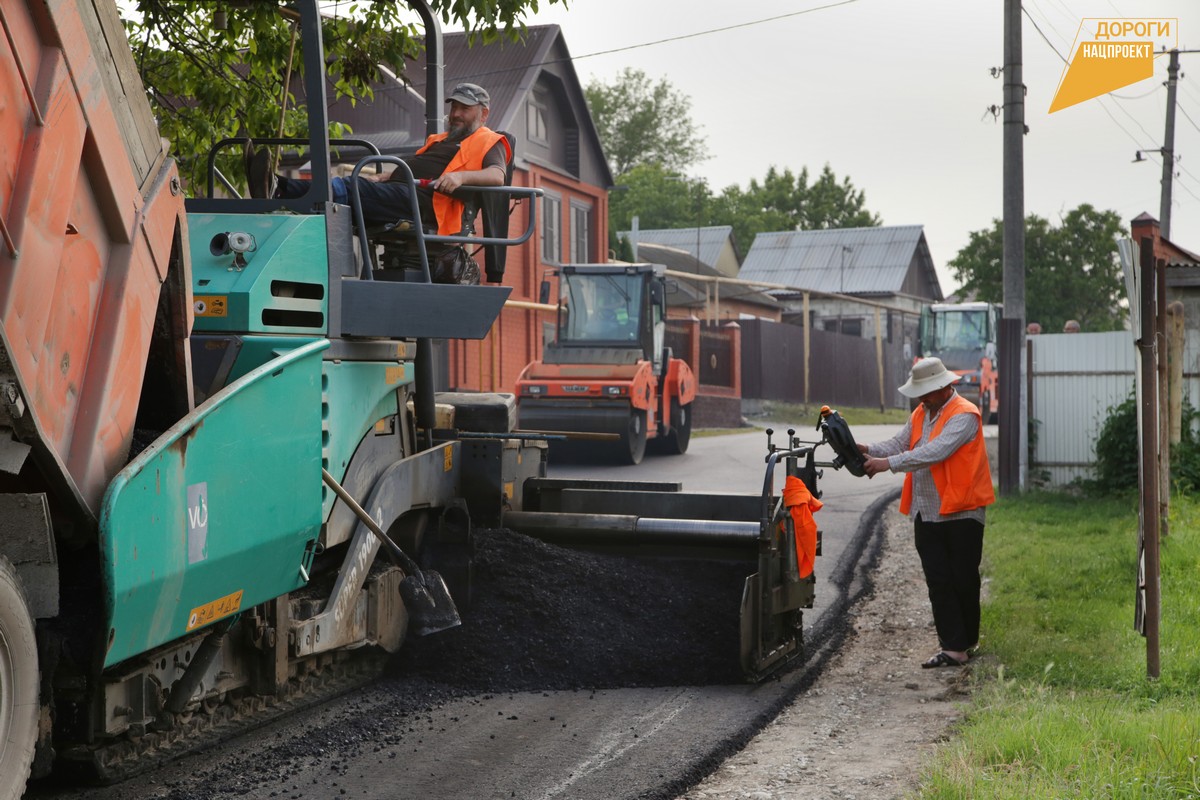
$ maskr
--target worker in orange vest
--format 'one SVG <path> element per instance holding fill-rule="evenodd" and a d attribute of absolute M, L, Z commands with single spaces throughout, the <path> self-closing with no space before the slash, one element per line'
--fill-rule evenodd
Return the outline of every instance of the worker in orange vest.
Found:
<path fill-rule="evenodd" d="M 890 440 L 858 447 L 867 458 L 864 467 L 868 477 L 887 470 L 906 473 L 899 510 L 914 520 L 915 542 L 921 558 L 941 650 L 921 664 L 926 668 L 963 666 L 978 646 L 980 621 L 980 572 L 986 507 L 995 500 L 979 408 L 958 394 L 952 385 L 961 377 L 947 369 L 938 357 L 929 357 L 914 363 L 909 380 L 898 389 L 903 395 L 920 401 L 902 430 Z"/>
<path fill-rule="evenodd" d="M 439 235 L 455 235 L 461 232 L 463 203 L 451 195 L 463 186 L 499 186 L 505 183 L 507 165 L 513 156 L 506 136 L 486 127 L 490 103 L 490 94 L 478 84 L 462 83 L 455 87 L 445 101 L 451 106 L 447 116 L 448 132 L 429 136 L 424 146 L 405 160 L 418 183 L 417 196 L 422 222 L 436 220 Z M 397 170 L 379 181 L 365 175 L 357 178 L 365 222 L 369 225 L 392 223 L 413 217 L 404 170 Z M 257 198 L 297 198 L 309 191 L 310 181 L 274 175 L 271 171 L 270 151 L 265 148 L 255 148 L 251 141 L 245 151 L 245 166 L 250 194 Z M 330 180 L 334 203 L 350 203 L 350 178 L 335 177 Z"/>

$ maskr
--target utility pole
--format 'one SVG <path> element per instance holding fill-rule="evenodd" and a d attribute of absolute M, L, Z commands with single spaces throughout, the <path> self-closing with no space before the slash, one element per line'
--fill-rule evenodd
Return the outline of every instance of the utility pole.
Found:
<path fill-rule="evenodd" d="M 1021 0 L 1004 0 L 1004 107 L 1003 130 L 1003 313 L 1001 321 L 999 346 L 1001 369 L 999 447 L 999 487 L 1001 496 L 1013 495 L 1024 487 L 1027 462 L 1027 416 L 1023 373 L 1025 342 L 1025 249 L 1023 172 L 1024 94 L 1022 70 Z"/>
<path fill-rule="evenodd" d="M 1179 76 L 1179 55 L 1200 53 L 1200 50 L 1181 50 L 1175 48 L 1169 51 L 1168 79 L 1166 83 L 1167 89 L 1167 102 L 1164 141 L 1163 147 L 1149 151 L 1138 150 L 1135 154 L 1135 162 L 1144 160 L 1143 152 L 1158 152 L 1163 156 L 1159 221 L 1162 239 L 1170 239 L 1172 203 L 1172 188 L 1175 162 L 1174 139 L 1177 88 Z"/>
<path fill-rule="evenodd" d="M 1175 159 L 1173 147 L 1176 109 L 1176 95 L 1179 67 L 1179 49 L 1171 49 L 1168 69 L 1166 123 L 1163 149 L 1162 147 L 1163 164 L 1161 186 L 1160 215 L 1160 229 L 1162 238 L 1170 240 L 1170 227 L 1172 196 L 1172 185 Z"/>

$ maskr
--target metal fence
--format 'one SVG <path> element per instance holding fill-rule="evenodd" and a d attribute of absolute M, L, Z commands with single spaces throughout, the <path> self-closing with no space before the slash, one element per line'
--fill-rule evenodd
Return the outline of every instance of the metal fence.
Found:
<path fill-rule="evenodd" d="M 907 379 L 911 361 L 911 349 L 905 349 L 902 335 L 884 336 L 878 344 L 874 337 L 866 338 L 763 320 L 741 320 L 739 324 L 742 331 L 742 397 L 787 402 L 869 407 L 907 407 L 907 400 L 895 390 Z M 805 367 L 805 336 L 809 337 L 807 374 Z"/>
<path fill-rule="evenodd" d="M 731 373 L 737 362 L 732 357 L 733 341 L 729 330 L 713 326 L 701 326 L 700 331 L 700 355 L 697 373 L 700 384 L 706 386 L 716 386 L 732 388 L 737 385 L 737 377 Z"/>
<path fill-rule="evenodd" d="M 706 388 L 737 389 L 740 385 L 739 376 L 735 374 L 737 360 L 733 357 L 738 335 L 727 324 L 707 324 L 692 320 L 667 320 L 664 344 L 671 348 L 674 356 L 685 360 L 693 370 L 702 389 Z"/>
<path fill-rule="evenodd" d="M 1032 360 L 1029 376 L 1029 415 L 1033 438 L 1031 469 L 1044 472 L 1052 486 L 1067 484 L 1078 478 L 1092 476 L 1096 440 L 1110 409 L 1127 399 L 1134 390 L 1137 362 L 1133 334 L 1128 331 L 1101 333 L 1055 334 L 1028 337 Z M 1183 398 L 1194 406 L 1200 397 L 1200 331 L 1190 330 L 1185 333 Z M 1129 459 L 1139 457 L 1135 451 Z"/>

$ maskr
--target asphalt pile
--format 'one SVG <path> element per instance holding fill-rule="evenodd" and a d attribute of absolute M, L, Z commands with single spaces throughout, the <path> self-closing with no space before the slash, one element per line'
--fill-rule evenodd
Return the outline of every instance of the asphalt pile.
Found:
<path fill-rule="evenodd" d="M 402 680 L 420 678 L 467 690 L 493 693 L 523 691 L 722 684 L 741 681 L 738 659 L 740 601 L 745 577 L 755 571 L 752 559 L 734 562 L 690 558 L 613 556 L 562 548 L 507 530 L 476 530 L 476 564 L 472 608 L 462 610 L 462 627 L 421 638 L 410 638 L 389 669 L 390 677 Z"/>

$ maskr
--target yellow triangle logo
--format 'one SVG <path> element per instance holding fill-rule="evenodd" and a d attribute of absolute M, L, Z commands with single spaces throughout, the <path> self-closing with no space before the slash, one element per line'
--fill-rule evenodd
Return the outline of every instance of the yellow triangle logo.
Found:
<path fill-rule="evenodd" d="M 1154 48 L 1152 42 L 1083 42 L 1068 67 L 1050 106 L 1050 113 L 1069 107 L 1153 76 Z"/>

